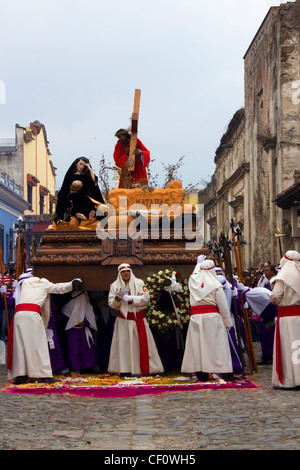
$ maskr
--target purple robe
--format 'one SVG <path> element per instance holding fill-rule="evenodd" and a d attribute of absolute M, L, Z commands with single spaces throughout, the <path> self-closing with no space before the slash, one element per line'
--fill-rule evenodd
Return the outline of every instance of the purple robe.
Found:
<path fill-rule="evenodd" d="M 260 324 L 259 334 L 262 351 L 262 357 L 267 356 L 273 356 L 273 350 L 275 330 L 275 320 L 278 314 L 278 306 L 273 304 L 270 302 L 260 314 L 261 321 Z M 271 292 L 272 288 L 269 281 L 264 287 Z"/>
<path fill-rule="evenodd" d="M 270 303 L 263 311 L 260 315 L 262 320 L 260 324 L 260 330 L 259 332 L 262 351 L 262 355 L 273 355 L 273 350 L 275 330 L 275 319 L 278 313 L 278 307 Z"/>
<path fill-rule="evenodd" d="M 242 373 L 242 365 L 240 357 L 239 347 L 237 342 L 236 335 L 234 327 L 231 327 L 229 331 L 228 332 L 228 337 L 231 355 L 232 360 L 233 372 L 234 374 L 238 374 Z"/>
<path fill-rule="evenodd" d="M 47 329 L 48 344 L 51 366 L 53 372 L 61 371 L 64 373 L 68 371 L 68 368 L 63 355 L 58 339 L 55 321 L 54 316 L 54 311 L 51 305 L 51 309 L 49 321 Z"/>
<path fill-rule="evenodd" d="M 97 354 L 96 347 L 92 338 L 86 338 L 86 328 L 88 328 L 88 323 L 85 319 L 83 327 L 74 327 L 68 330 L 68 357 L 71 370 L 75 371 L 92 368 L 97 366 Z"/>
<path fill-rule="evenodd" d="M 240 296 L 241 295 L 235 296 L 236 300 L 237 314 L 237 319 L 240 331 L 242 343 L 243 342 L 245 346 L 247 343 L 246 339 L 246 335 L 244 325 L 243 313 L 242 306 L 242 300 Z M 231 311 L 234 312 L 235 307 L 234 306 L 234 300 L 232 299 L 231 307 Z M 238 282 L 234 281 L 234 286 L 237 287 L 237 283 Z M 243 302 L 245 302 L 244 297 L 243 295 Z"/>

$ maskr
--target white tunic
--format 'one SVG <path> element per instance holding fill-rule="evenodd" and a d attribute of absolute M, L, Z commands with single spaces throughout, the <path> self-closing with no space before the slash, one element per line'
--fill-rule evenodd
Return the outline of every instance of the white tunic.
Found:
<path fill-rule="evenodd" d="M 184 354 L 181 371 L 185 373 L 201 372 L 214 373 L 231 373 L 233 369 L 228 337 L 226 329 L 233 326 L 231 319 L 227 301 L 222 287 L 220 286 L 198 302 L 194 304 L 191 301 L 191 306 L 202 305 L 218 306 L 219 313 L 212 313 L 196 314 L 191 316 L 188 329 Z"/>
<path fill-rule="evenodd" d="M 131 305 L 124 301 L 118 302 L 115 298 L 117 294 L 117 290 L 114 284 L 111 285 L 108 298 L 109 306 L 116 310 L 120 311 L 124 314 L 125 318 L 117 317 L 115 322 L 108 367 L 108 373 L 130 373 L 134 375 L 141 375 L 140 358 L 140 350 L 137 326 L 135 321 L 126 319 L 128 313 L 129 312 L 140 312 L 149 305 L 150 297 L 148 290 L 146 289 L 142 280 L 136 278 L 136 295 L 133 296 L 133 304 Z M 164 370 L 163 365 L 159 356 L 153 336 L 146 318 L 143 321 L 145 326 L 147 338 L 149 354 L 149 374 L 162 373 Z"/>
<path fill-rule="evenodd" d="M 32 277 L 23 281 L 18 304 L 28 303 L 37 305 L 41 307 L 41 314 L 30 311 L 18 311 L 14 316 L 13 339 L 12 368 L 8 372 L 8 381 L 19 376 L 27 376 L 31 378 L 37 378 L 52 377 L 52 373 L 46 331 L 49 315 L 49 294 L 64 294 L 73 290 L 72 282 L 60 283 L 54 284 L 43 278 Z"/>
<path fill-rule="evenodd" d="M 300 385 L 300 316 L 288 316 L 279 319 L 280 325 L 280 334 L 282 361 L 283 379 L 283 384 L 278 380 L 278 376 L 276 370 L 276 344 L 274 340 L 272 382 L 273 385 L 287 388 L 292 388 Z M 287 286 L 284 282 L 277 280 L 271 293 L 270 294 L 270 300 L 275 304 L 279 306 L 285 306 L 300 305 L 300 296 L 293 289 Z"/>

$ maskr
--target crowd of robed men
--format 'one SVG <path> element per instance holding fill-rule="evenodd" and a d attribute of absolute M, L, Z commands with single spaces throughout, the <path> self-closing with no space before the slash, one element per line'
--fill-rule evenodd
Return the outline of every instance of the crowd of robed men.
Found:
<path fill-rule="evenodd" d="M 236 275 L 231 284 L 226 273 L 219 269 L 212 256 L 200 255 L 196 266 L 189 279 L 190 305 L 190 317 L 181 366 L 181 372 L 195 375 L 200 382 L 210 380 L 211 374 L 217 374 L 226 379 L 234 380 L 242 370 L 242 347 L 247 346 L 242 318 L 234 316 L 233 305 L 247 306 L 252 314 L 253 336 L 257 333 L 262 347 L 261 364 L 272 363 L 272 382 L 275 387 L 285 389 L 300 387 L 300 254 L 295 251 L 288 251 L 277 266 L 265 263 L 256 270 L 250 268 L 243 273 L 243 284 Z M 85 289 L 81 279 L 56 284 L 35 276 L 30 268 L 7 290 L 9 281 L 1 287 L 1 344 L 5 340 L 5 328 L 8 332 L 7 343 L 7 357 L 8 379 L 20 384 L 30 381 L 54 382 L 53 371 L 66 372 L 71 363 L 71 370 L 84 370 L 97 365 L 97 355 L 91 330 L 97 330 L 94 311 L 96 301 Z M 124 376 L 131 375 L 165 374 L 164 367 L 144 311 L 150 303 L 150 294 L 143 280 L 136 278 L 130 265 L 124 263 L 118 267 L 117 280 L 109 287 L 108 306 L 115 314 L 110 345 L 107 372 Z M 72 215 L 84 220 L 95 216 L 95 206 L 90 202 L 104 203 L 95 175 L 88 160 L 80 156 L 69 168 L 58 196 L 57 221 Z M 120 129 L 115 134 L 118 139 L 114 152 L 115 163 L 121 170 L 119 188 L 124 186 L 129 153 L 130 135 L 126 129 Z M 137 182 L 147 183 L 146 169 L 150 160 L 150 152 L 138 139 L 135 154 L 135 169 L 130 174 L 130 187 Z M 58 311 L 66 317 L 65 328 L 68 332 L 67 365 L 57 337 L 56 324 Z M 172 297 L 180 287 L 174 279 L 171 285 L 164 287 Z M 75 181 L 81 185 L 74 190 L 70 187 Z M 60 308 L 54 308 L 57 302 Z"/>
<path fill-rule="evenodd" d="M 233 299 L 237 300 L 249 309 L 254 326 L 252 334 L 257 334 L 262 347 L 262 357 L 258 364 L 272 364 L 272 385 L 280 389 L 300 388 L 300 253 L 289 250 L 276 268 L 265 262 L 254 284 L 246 274 L 242 284 L 236 276 L 233 285 L 229 283 L 224 272 L 215 263 L 213 257 L 201 255 L 189 279 L 190 304 L 191 308 L 182 361 L 180 368 L 182 373 L 193 374 L 201 381 L 208 381 L 214 373 L 228 380 L 238 380 L 241 372 L 241 352 L 238 346 L 236 319 L 233 314 Z M 69 364 L 72 364 L 72 370 L 84 370 L 97 365 L 97 354 L 91 330 L 97 330 L 91 296 L 85 290 L 81 278 L 64 283 L 52 283 L 45 279 L 35 277 L 31 268 L 21 275 L 9 293 L 6 287 L 1 287 L 1 299 L 11 297 L 14 304 L 11 308 L 7 341 L 7 359 L 8 379 L 16 384 L 37 381 L 51 383 L 57 380 L 55 372 L 64 370 L 63 355 L 56 337 L 54 314 L 55 299 L 65 299 L 60 309 L 67 319 Z M 150 294 L 143 280 L 136 278 L 130 265 L 122 263 L 118 268 L 116 281 L 111 284 L 108 296 L 108 306 L 115 314 L 110 345 L 107 372 L 123 376 L 136 375 L 153 375 L 166 373 L 144 311 L 150 303 Z M 180 287 L 174 278 L 171 285 L 163 288 L 176 300 L 176 294 Z M 5 324 L 5 313 L 2 304 L 2 323 Z M 240 326 L 243 334 L 243 320 L 239 317 Z"/>

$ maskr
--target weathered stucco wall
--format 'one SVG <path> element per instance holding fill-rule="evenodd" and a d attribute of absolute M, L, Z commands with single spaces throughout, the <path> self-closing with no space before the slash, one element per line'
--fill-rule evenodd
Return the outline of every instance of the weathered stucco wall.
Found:
<path fill-rule="evenodd" d="M 242 250 L 245 264 L 254 266 L 267 259 L 276 264 L 280 259 L 279 244 L 275 234 L 278 227 L 285 236 L 281 241 L 283 250 L 297 249 L 298 243 L 292 236 L 292 222 L 295 210 L 281 210 L 273 201 L 276 196 L 294 184 L 294 176 L 300 167 L 300 0 L 270 8 L 270 9 L 244 56 L 244 77 L 245 107 L 243 117 L 240 110 L 233 118 L 217 149 L 215 158 L 216 168 L 211 181 L 207 187 L 200 192 L 200 202 L 205 202 L 206 240 L 218 238 L 219 233 L 229 233 L 231 217 L 242 226 L 247 244 Z"/>

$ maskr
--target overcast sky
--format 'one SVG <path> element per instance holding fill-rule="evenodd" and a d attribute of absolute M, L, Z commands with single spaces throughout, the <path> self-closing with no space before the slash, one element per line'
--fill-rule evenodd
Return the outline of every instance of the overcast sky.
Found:
<path fill-rule="evenodd" d="M 135 89 L 141 89 L 139 125 L 139 137 L 149 150 L 152 160 L 151 173 L 163 173 L 163 164 L 175 163 L 184 154 L 184 164 L 180 172 L 185 187 L 203 180 L 209 180 L 215 169 L 214 160 L 215 151 L 234 113 L 244 105 L 244 69 L 243 56 L 271 6 L 277 6 L 287 1 L 265 0 L 57 0 L 48 1 L 42 0 L 2 0 L 0 10 L 0 85 L 0 137 L 14 137 L 16 122 L 24 127 L 37 119 L 45 125 L 53 164 L 56 168 L 56 181 L 58 190 L 67 169 L 76 157 L 82 155 L 90 158 L 96 174 L 99 170 L 99 161 L 103 154 L 108 164 L 112 164 L 116 130 L 130 125 Z"/>

